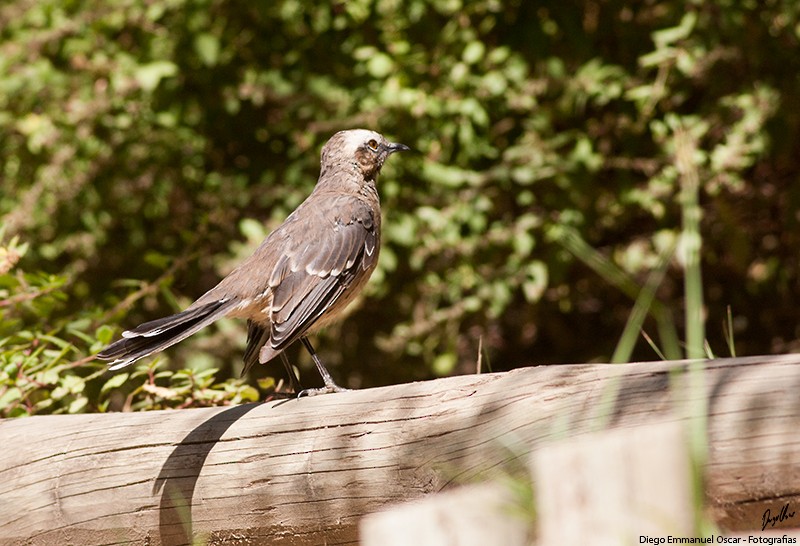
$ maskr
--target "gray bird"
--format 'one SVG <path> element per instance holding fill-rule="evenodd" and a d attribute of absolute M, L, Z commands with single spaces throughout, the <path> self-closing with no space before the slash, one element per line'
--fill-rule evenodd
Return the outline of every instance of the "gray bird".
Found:
<path fill-rule="evenodd" d="M 410 150 L 406 145 L 388 142 L 381 134 L 369 130 L 356 129 L 337 132 L 322 148 L 320 177 L 312 193 L 279 227 L 269 234 L 251 256 L 185 310 L 177 314 L 147 322 L 123 333 L 121 339 L 111 344 L 96 356 L 101 359 L 110 360 L 109 369 L 118 369 L 175 344 L 222 317 L 232 317 L 248 319 L 248 333 L 243 375 L 257 362 L 264 364 L 280 354 L 296 393 L 300 386 L 283 351 L 299 338 L 309 351 L 325 383 L 325 388 L 302 391 L 301 395 L 345 391 L 336 384 L 316 354 L 307 336 L 328 324 L 357 296 L 376 267 L 380 246 L 381 213 L 376 180 L 387 157 L 395 152 Z"/>

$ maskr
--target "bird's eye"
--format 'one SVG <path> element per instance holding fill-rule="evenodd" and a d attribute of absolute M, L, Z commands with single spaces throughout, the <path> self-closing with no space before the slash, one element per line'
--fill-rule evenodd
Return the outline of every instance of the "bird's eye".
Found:
<path fill-rule="evenodd" d="M 374 139 L 372 139 L 367 142 L 367 146 L 373 151 L 377 151 L 378 147 L 378 142 Z"/>

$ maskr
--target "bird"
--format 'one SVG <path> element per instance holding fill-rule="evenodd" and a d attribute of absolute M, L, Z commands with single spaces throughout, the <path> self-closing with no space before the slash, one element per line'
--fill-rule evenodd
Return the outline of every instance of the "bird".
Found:
<path fill-rule="evenodd" d="M 311 345 L 308 336 L 334 321 L 363 288 L 377 265 L 380 248 L 381 217 L 380 202 L 376 182 L 384 162 L 393 153 L 411 150 L 406 145 L 389 141 L 379 133 L 364 128 L 337 131 L 321 149 L 319 178 L 311 193 L 251 254 L 216 285 L 179 313 L 147 322 L 122 333 L 122 338 L 112 343 L 96 355 L 99 359 L 109 361 L 109 369 L 117 370 L 178 343 L 222 317 L 246 319 L 248 330 L 242 376 L 257 363 L 265 364 L 280 354 L 294 390 L 300 396 L 346 391 L 336 384 Z M 324 382 L 324 388 L 302 390 L 284 351 L 299 339 L 310 354 Z"/>

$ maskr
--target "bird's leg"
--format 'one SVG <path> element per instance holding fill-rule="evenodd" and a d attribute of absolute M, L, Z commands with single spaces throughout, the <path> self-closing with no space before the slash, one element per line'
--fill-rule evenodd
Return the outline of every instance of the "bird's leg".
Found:
<path fill-rule="evenodd" d="M 306 348 L 309 352 L 325 384 L 324 387 L 316 389 L 306 389 L 299 392 L 298 397 L 307 396 L 311 396 L 319 394 L 325 394 L 337 392 L 342 392 L 350 390 L 339 386 L 335 383 L 330 374 L 324 366 L 319 358 L 310 342 L 306 336 L 302 336 L 301 340 Z"/>
<path fill-rule="evenodd" d="M 295 394 L 299 394 L 302 390 L 302 387 L 292 365 L 291 365 L 285 353 L 281 351 L 280 356 L 287 373 L 291 388 Z"/>

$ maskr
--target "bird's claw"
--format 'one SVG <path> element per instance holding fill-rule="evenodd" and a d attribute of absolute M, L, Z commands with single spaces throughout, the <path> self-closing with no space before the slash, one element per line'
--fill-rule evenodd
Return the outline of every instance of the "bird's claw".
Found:
<path fill-rule="evenodd" d="M 352 389 L 343 388 L 335 384 L 330 384 L 320 388 L 306 389 L 301 391 L 297 394 L 297 398 L 314 396 L 318 395 L 352 391 Z"/>

